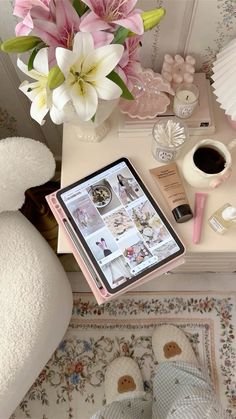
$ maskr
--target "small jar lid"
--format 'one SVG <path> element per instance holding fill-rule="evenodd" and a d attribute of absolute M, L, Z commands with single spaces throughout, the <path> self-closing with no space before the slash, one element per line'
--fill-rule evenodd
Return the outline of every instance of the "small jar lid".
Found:
<path fill-rule="evenodd" d="M 227 221 L 235 220 L 236 218 L 236 208 L 232 206 L 229 206 L 223 210 L 222 214 L 222 218 Z"/>
<path fill-rule="evenodd" d="M 192 210 L 188 204 L 183 204 L 173 209 L 172 212 L 177 223 L 182 223 L 187 221 L 191 219 L 193 216 Z"/>

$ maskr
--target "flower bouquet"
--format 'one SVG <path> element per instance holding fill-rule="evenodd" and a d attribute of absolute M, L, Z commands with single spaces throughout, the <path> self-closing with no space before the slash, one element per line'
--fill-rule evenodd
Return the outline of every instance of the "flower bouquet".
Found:
<path fill-rule="evenodd" d="M 20 70 L 34 81 L 24 81 L 19 88 L 32 102 L 30 112 L 31 117 L 41 125 L 45 122 L 44 118 L 49 111 L 53 123 L 58 124 L 71 121 L 76 117 L 80 121 L 94 121 L 101 102 L 110 101 L 122 97 L 128 100 L 133 100 L 132 91 L 134 81 L 140 71 L 139 50 L 143 33 L 158 24 L 165 13 L 165 9 L 161 8 L 143 12 L 135 7 L 138 0 L 15 0 L 14 14 L 22 19 L 15 27 L 16 37 L 4 41 L 1 45 L 1 50 L 8 53 L 28 53 L 26 64 L 19 56 L 16 63 Z"/>

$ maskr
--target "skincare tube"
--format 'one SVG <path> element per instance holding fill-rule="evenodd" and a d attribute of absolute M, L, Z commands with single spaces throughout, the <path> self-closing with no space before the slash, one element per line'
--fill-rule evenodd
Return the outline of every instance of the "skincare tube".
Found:
<path fill-rule="evenodd" d="M 173 163 L 166 165 L 161 166 L 150 170 L 150 172 L 158 184 L 160 189 L 168 204 L 177 223 L 182 223 L 187 221 L 193 217 L 193 216 L 179 173 L 177 165 L 173 161 Z"/>
<path fill-rule="evenodd" d="M 208 194 L 206 193 L 195 193 L 195 198 L 194 217 L 193 236 L 193 242 L 194 244 L 198 244 L 200 242 L 202 226 L 204 210 L 205 208 L 206 201 Z"/>

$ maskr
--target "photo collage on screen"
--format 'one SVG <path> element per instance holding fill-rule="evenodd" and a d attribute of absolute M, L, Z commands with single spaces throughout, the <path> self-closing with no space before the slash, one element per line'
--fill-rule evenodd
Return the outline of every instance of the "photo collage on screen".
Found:
<path fill-rule="evenodd" d="M 66 203 L 68 208 L 112 289 L 124 283 L 137 274 L 179 250 L 177 245 L 126 165 L 108 173 L 94 183 L 92 182 Z"/>

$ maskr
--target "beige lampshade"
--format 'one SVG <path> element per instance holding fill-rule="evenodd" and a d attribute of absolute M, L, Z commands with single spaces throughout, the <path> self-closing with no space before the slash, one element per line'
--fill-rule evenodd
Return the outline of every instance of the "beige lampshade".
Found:
<path fill-rule="evenodd" d="M 217 100 L 220 104 L 222 109 L 224 109 L 226 114 L 233 120 L 236 121 L 236 70 L 235 72 L 236 64 L 236 39 L 233 39 L 230 43 L 225 46 L 220 53 L 219 52 L 213 66 L 213 74 L 212 78 L 214 81 L 213 86 L 214 90 L 214 94 L 217 96 Z"/>

